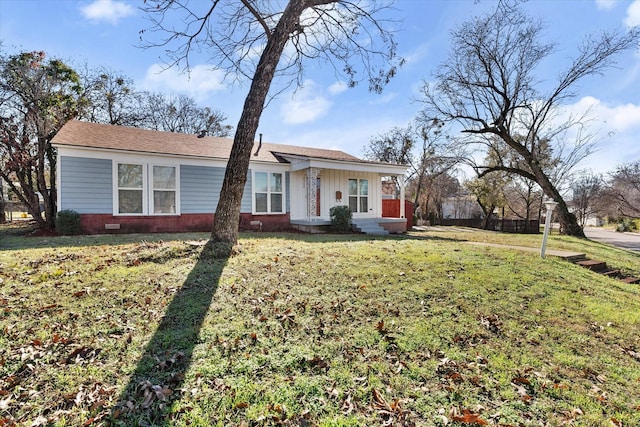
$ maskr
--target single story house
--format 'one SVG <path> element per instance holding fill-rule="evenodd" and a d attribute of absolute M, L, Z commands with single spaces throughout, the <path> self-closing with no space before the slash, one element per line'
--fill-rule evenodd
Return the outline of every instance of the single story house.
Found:
<path fill-rule="evenodd" d="M 82 229 L 88 233 L 210 231 L 233 140 L 223 138 L 164 132 L 72 120 L 64 125 L 51 142 L 58 152 L 57 165 L 58 210 L 76 210 L 80 215 Z M 294 228 L 312 232 L 330 225 L 330 208 L 337 205 L 347 205 L 352 209 L 354 226 L 364 232 L 405 232 L 407 222 L 404 216 L 404 188 L 401 192 L 399 218 L 382 218 L 382 178 L 392 176 L 403 177 L 407 166 L 362 160 L 341 151 L 255 142 L 241 205 L 240 229 L 280 230 Z"/>

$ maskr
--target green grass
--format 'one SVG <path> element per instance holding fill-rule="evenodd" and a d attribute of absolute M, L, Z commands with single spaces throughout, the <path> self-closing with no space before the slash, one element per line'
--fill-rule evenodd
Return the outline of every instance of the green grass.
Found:
<path fill-rule="evenodd" d="M 0 425 L 83 425 L 311 425 L 324 426 L 469 424 L 474 420 L 493 425 L 640 425 L 640 287 L 615 281 L 553 257 L 542 260 L 534 253 L 464 244 L 468 240 L 539 247 L 541 235 L 521 236 L 474 231 L 421 232 L 402 237 L 372 238 L 354 235 L 244 234 L 234 255 L 226 258 L 204 246 L 205 234 L 56 237 L 29 238 L 0 230 Z M 640 255 L 588 241 L 552 235 L 548 248 L 578 251 L 639 276 Z"/>

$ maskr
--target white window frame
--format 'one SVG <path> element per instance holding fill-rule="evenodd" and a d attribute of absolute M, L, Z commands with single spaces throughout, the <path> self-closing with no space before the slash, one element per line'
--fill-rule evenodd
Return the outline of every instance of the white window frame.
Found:
<path fill-rule="evenodd" d="M 113 160 L 113 216 L 180 216 L 180 166 L 177 164 L 173 164 L 161 162 L 142 162 L 134 160 L 120 159 L 122 160 Z M 119 198 L 119 185 L 118 168 L 119 164 L 142 165 L 143 176 L 142 195 L 142 213 L 120 213 Z M 165 189 L 155 189 L 153 185 L 153 167 L 171 167 L 175 169 L 175 190 Z M 163 191 L 175 191 L 175 213 L 154 213 L 155 209 L 154 202 L 154 190 Z"/>
<path fill-rule="evenodd" d="M 252 170 L 252 215 L 281 215 L 286 214 L 286 175 L 285 171 L 279 170 Z M 264 191 L 256 191 L 255 178 L 257 173 L 267 173 L 267 212 L 258 212 L 256 206 L 256 194 L 264 194 Z M 282 192 L 272 192 L 270 188 L 272 174 L 279 174 L 282 178 Z M 282 194 L 282 211 L 273 212 L 271 206 L 271 194 Z"/>
<path fill-rule="evenodd" d="M 347 184 L 347 195 L 348 207 L 350 204 L 350 199 L 355 196 L 356 200 L 357 211 L 351 211 L 355 214 L 363 214 L 368 213 L 371 208 L 370 203 L 370 185 L 369 187 L 370 180 L 367 178 L 349 178 Z M 349 194 L 349 185 L 348 185 L 351 180 L 356 181 L 356 195 Z M 360 181 L 367 181 L 367 195 L 360 194 Z M 360 211 L 361 205 L 361 199 L 366 197 L 367 201 L 367 211 Z"/>

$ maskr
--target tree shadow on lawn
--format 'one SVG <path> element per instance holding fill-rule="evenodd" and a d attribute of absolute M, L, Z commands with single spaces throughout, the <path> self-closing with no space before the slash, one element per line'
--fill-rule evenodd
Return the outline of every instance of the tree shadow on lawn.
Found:
<path fill-rule="evenodd" d="M 128 383 L 119 397 L 116 406 L 110 411 L 110 425 L 119 426 L 167 426 L 171 424 L 168 411 L 173 402 L 181 399 L 185 374 L 190 366 L 194 349 L 199 341 L 199 333 L 219 284 L 220 278 L 231 254 L 231 248 L 224 244 L 216 244 L 210 241 L 202 249 L 197 262 L 172 300 L 154 334 L 146 346 L 131 375 Z"/>
<path fill-rule="evenodd" d="M 392 241 L 413 240 L 436 241 L 459 242 L 467 241 L 467 239 L 429 235 L 428 232 L 412 232 L 409 234 L 368 235 L 354 232 L 348 233 L 307 233 L 288 230 L 280 232 L 245 232 L 241 233 L 241 238 L 264 239 L 287 239 L 315 243 L 355 242 L 360 241 Z"/>
<path fill-rule="evenodd" d="M 61 248 L 107 246 L 125 245 L 133 243 L 163 241 L 203 240 L 209 238 L 210 232 L 205 232 L 138 234 L 109 234 L 91 235 L 31 237 L 26 234 L 14 234 L 4 233 L 0 229 L 0 250 L 52 249 Z M 312 234 L 292 231 L 276 232 L 258 232 L 246 231 L 240 233 L 240 239 L 247 238 L 263 239 L 283 238 L 314 243 L 349 241 L 392 240 L 404 240 L 402 239 L 437 241 L 466 241 L 466 239 L 430 235 L 429 232 L 413 232 L 409 234 L 396 234 L 375 236 L 356 233 L 330 233 Z"/>

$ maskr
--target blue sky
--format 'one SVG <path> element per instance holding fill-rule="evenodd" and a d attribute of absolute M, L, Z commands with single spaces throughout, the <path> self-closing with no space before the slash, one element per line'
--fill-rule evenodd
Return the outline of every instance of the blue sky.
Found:
<path fill-rule="evenodd" d="M 472 17 L 493 8 L 496 2 L 487 0 L 397 0 L 395 18 L 399 20 L 397 38 L 400 53 L 408 62 L 380 95 L 368 92 L 366 83 L 350 90 L 336 80 L 333 71 L 317 63 L 309 68 L 302 88 L 285 92 L 272 102 L 262 116 L 259 131 L 268 142 L 339 149 L 360 157 L 371 138 L 396 126 L 405 126 L 415 115 L 421 106 L 415 100 L 422 81 L 430 79 L 433 71 L 448 55 L 450 30 Z M 195 98 L 201 106 L 209 106 L 223 111 L 229 118 L 228 123 L 234 126 L 239 118 L 248 85 L 229 87 L 221 82 L 220 73 L 210 69 L 204 58 L 193 58 L 190 78 L 175 68 L 158 74 L 163 60 L 161 49 L 139 49 L 139 31 L 149 26 L 139 7 L 143 1 L 109 0 L 0 0 L 0 36 L 5 52 L 12 53 L 25 50 L 43 50 L 51 57 L 58 57 L 73 65 L 86 64 L 91 68 L 106 67 L 133 78 L 138 88 L 169 93 L 185 93 Z M 591 106 L 593 119 L 592 129 L 599 137 L 601 149 L 582 165 L 596 172 L 607 172 L 620 163 L 640 158 L 640 52 L 630 52 L 618 58 L 618 67 L 605 75 L 581 82 L 576 99 L 565 106 L 566 113 L 583 111 Z M 565 67 L 587 33 L 602 30 L 623 29 L 640 24 L 640 0 L 531 0 L 523 5 L 530 13 L 546 22 L 547 40 L 557 43 L 557 51 L 544 70 L 549 74 L 538 76 L 542 82 L 552 81 L 558 71 Z"/>

